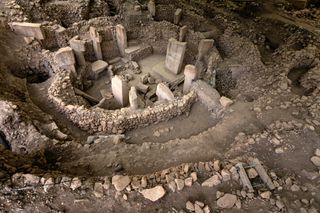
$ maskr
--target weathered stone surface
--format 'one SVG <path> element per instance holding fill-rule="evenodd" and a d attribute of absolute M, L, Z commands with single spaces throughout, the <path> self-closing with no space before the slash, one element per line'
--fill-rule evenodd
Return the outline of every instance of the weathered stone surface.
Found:
<path fill-rule="evenodd" d="M 118 76 L 117 75 L 112 78 L 112 92 L 114 96 L 118 103 L 119 103 L 124 107 L 128 105 L 129 99 L 129 89 L 127 83 Z"/>
<path fill-rule="evenodd" d="M 228 208 L 232 208 L 235 204 L 237 200 L 237 196 L 236 195 L 228 194 L 228 193 L 226 194 L 222 197 L 218 199 L 217 204 L 219 208 L 224 208 L 222 209 Z"/>
<path fill-rule="evenodd" d="M 45 38 L 44 35 L 44 34 L 41 28 L 41 24 L 35 23 L 17 22 L 14 22 L 10 23 L 12 29 L 18 34 L 28 37 L 32 37 L 36 38 L 40 40 L 42 40 Z"/>
<path fill-rule="evenodd" d="M 165 84 L 161 83 L 157 85 L 156 94 L 157 95 L 159 100 L 166 100 L 170 101 L 174 100 L 174 96 L 170 89 L 165 85 Z"/>
<path fill-rule="evenodd" d="M 186 65 L 184 71 L 184 76 L 185 76 L 183 88 L 183 93 L 185 93 L 185 94 L 189 92 L 191 88 L 193 80 L 194 81 L 197 77 L 197 73 L 198 75 L 196 67 L 193 65 Z"/>
<path fill-rule="evenodd" d="M 102 38 L 98 32 L 97 32 L 96 28 L 92 27 L 90 27 L 90 36 L 93 43 L 93 46 L 96 58 L 98 59 L 96 60 L 103 60 L 103 57 L 101 47 Z"/>
<path fill-rule="evenodd" d="M 220 103 L 223 107 L 227 107 L 233 104 L 233 101 L 230 99 L 224 96 L 223 95 L 220 99 Z"/>
<path fill-rule="evenodd" d="M 81 187 L 82 183 L 80 179 L 77 177 L 75 179 L 74 177 L 71 181 L 70 188 L 73 190 L 75 190 Z"/>
<path fill-rule="evenodd" d="M 116 34 L 117 42 L 120 52 L 122 55 L 123 57 L 125 54 L 125 49 L 126 49 L 128 45 L 127 44 L 127 34 L 125 28 L 120 24 L 116 26 Z"/>
<path fill-rule="evenodd" d="M 153 16 L 154 17 L 156 13 L 156 9 L 155 2 L 154 0 L 149 0 L 147 7 L 148 7 L 148 11 L 150 12 L 151 16 Z"/>
<path fill-rule="evenodd" d="M 108 63 L 104 61 L 100 60 L 98 60 L 96 61 L 91 64 L 92 70 L 93 76 L 94 74 L 95 79 L 98 79 L 106 69 L 108 67 Z"/>
<path fill-rule="evenodd" d="M 181 19 L 182 15 L 182 10 L 183 9 L 179 8 L 175 11 L 174 16 L 174 24 L 178 25 Z"/>
<path fill-rule="evenodd" d="M 134 110 L 138 109 L 138 97 L 137 92 L 135 87 L 131 87 L 130 91 L 129 92 L 129 98 L 130 108 Z"/>
<path fill-rule="evenodd" d="M 179 33 L 179 42 L 184 42 L 185 41 L 186 35 L 188 31 L 188 27 L 185 25 L 186 26 L 181 27 Z"/>
<path fill-rule="evenodd" d="M 77 60 L 78 65 L 83 66 L 86 64 L 86 59 L 85 61 L 84 53 L 86 49 L 85 48 L 85 41 L 80 40 L 79 37 L 80 36 L 74 36 L 69 42 L 70 46 L 73 50 L 76 57 L 76 62 Z"/>
<path fill-rule="evenodd" d="M 117 191 L 121 191 L 125 189 L 130 183 L 131 181 L 129 176 L 116 175 L 112 177 L 112 183 Z"/>
<path fill-rule="evenodd" d="M 96 197 L 99 198 L 103 197 L 104 194 L 103 189 L 103 184 L 100 182 L 96 182 L 94 185 L 94 190 L 93 192 Z"/>
<path fill-rule="evenodd" d="M 180 179 L 175 179 L 175 182 L 177 186 L 177 190 L 179 191 L 183 189 L 184 187 L 184 183 L 185 185 L 184 180 Z"/>
<path fill-rule="evenodd" d="M 166 192 L 164 188 L 163 187 L 159 185 L 160 186 L 157 186 L 153 188 L 149 189 L 144 189 L 146 190 L 141 191 L 141 193 L 145 198 L 150 200 L 154 202 L 158 200 L 164 196 Z"/>
<path fill-rule="evenodd" d="M 54 58 L 56 62 L 59 66 L 74 65 L 75 63 L 75 59 L 74 54 L 71 47 L 63 47 L 65 48 L 61 48 L 55 53 L 55 57 Z"/>
<path fill-rule="evenodd" d="M 22 176 L 24 179 L 24 183 L 27 185 L 37 185 L 40 181 L 40 177 L 36 176 L 37 175 L 27 174 L 23 174 Z"/>
<path fill-rule="evenodd" d="M 166 68 L 175 74 L 179 74 L 181 70 L 184 58 L 187 45 L 187 43 L 185 42 L 180 42 L 173 38 L 172 37 L 169 41 L 167 48 L 167 51 L 165 63 Z"/>
<path fill-rule="evenodd" d="M 320 157 L 316 156 L 312 156 L 314 157 L 310 157 L 312 158 L 310 159 L 313 164 L 318 167 L 320 167 Z"/>
<path fill-rule="evenodd" d="M 199 44 L 198 49 L 198 58 L 201 58 L 208 53 L 211 48 L 213 48 L 214 44 L 214 40 L 212 39 L 202 39 Z"/>
<path fill-rule="evenodd" d="M 265 191 L 267 192 L 263 192 L 259 195 L 264 199 L 268 199 L 266 200 L 270 199 L 272 193 L 269 191 Z"/>
<path fill-rule="evenodd" d="M 201 185 L 205 187 L 212 187 L 220 184 L 221 182 L 221 180 L 220 180 L 218 175 L 215 175 L 213 176 L 202 183 Z"/>
<path fill-rule="evenodd" d="M 195 207 L 193 203 L 189 201 L 187 201 L 186 205 L 186 209 L 192 212 L 195 211 Z"/>

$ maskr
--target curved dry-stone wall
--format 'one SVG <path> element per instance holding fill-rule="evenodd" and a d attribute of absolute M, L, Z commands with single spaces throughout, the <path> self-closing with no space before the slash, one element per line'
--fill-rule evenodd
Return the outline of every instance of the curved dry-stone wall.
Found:
<path fill-rule="evenodd" d="M 57 72 L 52 84 L 49 89 L 49 98 L 59 109 L 66 117 L 83 130 L 90 132 L 103 132 L 113 134 L 125 132 L 127 130 L 134 129 L 140 126 L 144 126 L 162 121 L 168 120 L 183 113 L 188 112 L 196 99 L 196 93 L 192 91 L 181 98 L 173 101 L 160 104 L 140 110 L 133 111 L 128 108 L 124 108 L 117 110 L 107 110 L 99 108 L 87 108 L 78 104 L 81 104 L 75 98 L 76 96 L 73 90 L 66 90 L 66 88 L 72 88 L 72 85 L 70 77 L 70 73 L 64 72 Z"/>

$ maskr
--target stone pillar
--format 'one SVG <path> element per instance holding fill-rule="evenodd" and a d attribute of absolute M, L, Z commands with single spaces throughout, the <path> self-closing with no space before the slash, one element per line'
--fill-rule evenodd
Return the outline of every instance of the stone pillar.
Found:
<path fill-rule="evenodd" d="M 76 75 L 77 75 L 75 67 L 75 59 L 73 51 L 71 47 L 63 47 L 65 48 L 60 48 L 55 54 L 54 59 L 58 66 L 64 69 L 69 70 Z"/>
<path fill-rule="evenodd" d="M 185 78 L 183 88 L 183 93 L 185 94 L 189 92 L 191 87 L 192 81 L 194 81 L 197 77 L 197 70 L 195 66 L 193 65 L 186 65 L 184 71 Z"/>
<path fill-rule="evenodd" d="M 119 49 L 122 56 L 126 55 L 125 54 L 125 50 L 127 47 L 127 36 L 125 28 L 120 24 L 116 26 L 116 36 Z"/>
<path fill-rule="evenodd" d="M 131 87 L 130 91 L 129 92 L 129 99 L 130 107 L 133 111 L 134 110 L 138 109 L 138 98 L 137 91 L 135 87 Z"/>
<path fill-rule="evenodd" d="M 211 48 L 213 48 L 214 44 L 214 40 L 212 39 L 202 39 L 199 44 L 198 49 L 198 59 L 201 59 L 204 55 L 208 53 Z"/>
<path fill-rule="evenodd" d="M 180 42 L 184 42 L 185 40 L 185 39 L 188 29 L 186 25 L 180 28 L 179 36 L 179 40 Z"/>
<path fill-rule="evenodd" d="M 185 42 L 180 42 L 173 38 L 172 37 L 169 41 L 167 48 L 167 51 L 165 63 L 166 68 L 175 74 L 179 74 L 182 67 L 183 62 L 187 45 L 187 43 Z"/>
<path fill-rule="evenodd" d="M 149 0 L 147 7 L 148 7 L 148 11 L 149 11 L 152 17 L 154 17 L 156 12 L 155 1 L 153 0 Z"/>
<path fill-rule="evenodd" d="M 182 13 L 182 9 L 179 8 L 175 11 L 174 16 L 174 24 L 178 25 L 181 19 Z"/>
<path fill-rule="evenodd" d="M 103 57 L 101 47 L 102 38 L 97 31 L 96 28 L 92 27 L 90 27 L 90 36 L 93 43 L 93 46 L 94 50 L 97 60 L 103 60 Z"/>
<path fill-rule="evenodd" d="M 84 58 L 85 46 L 85 42 L 81 40 L 79 40 L 79 36 L 74 36 L 69 42 L 70 46 L 73 50 L 76 57 L 76 62 L 77 60 L 78 65 L 83 66 L 87 65 L 86 64 L 85 57 Z"/>
<path fill-rule="evenodd" d="M 161 83 L 160 83 L 157 85 L 156 94 L 158 98 L 158 100 L 166 100 L 170 101 L 174 100 L 174 96 L 172 92 L 165 84 Z"/>
<path fill-rule="evenodd" d="M 119 104 L 121 104 L 122 107 L 124 107 L 128 105 L 129 97 L 129 91 L 127 83 L 118 76 L 117 75 L 113 77 L 111 82 L 112 92 L 115 98 Z"/>

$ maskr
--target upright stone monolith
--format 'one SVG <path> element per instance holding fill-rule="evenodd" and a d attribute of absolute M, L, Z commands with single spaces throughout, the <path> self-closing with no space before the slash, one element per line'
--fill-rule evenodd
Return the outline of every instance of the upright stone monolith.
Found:
<path fill-rule="evenodd" d="M 183 93 L 185 94 L 189 92 L 192 85 L 192 83 L 197 77 L 197 70 L 195 66 L 193 65 L 186 65 L 184 71 L 185 78 L 183 88 Z"/>
<path fill-rule="evenodd" d="M 178 25 L 181 19 L 182 14 L 182 10 L 183 9 L 179 8 L 175 11 L 174 16 L 174 24 Z"/>
<path fill-rule="evenodd" d="M 130 91 L 129 92 L 129 99 L 130 107 L 133 111 L 134 110 L 138 109 L 138 98 L 137 91 L 135 87 L 131 87 Z"/>
<path fill-rule="evenodd" d="M 125 50 L 127 47 L 127 34 L 125 28 L 120 24 L 116 26 L 116 36 L 119 49 L 122 56 L 126 55 L 125 54 Z"/>
<path fill-rule="evenodd" d="M 70 46 L 73 50 L 76 57 L 76 62 L 77 60 L 78 65 L 83 66 L 87 65 L 86 64 L 85 57 L 84 58 L 84 53 L 86 49 L 85 48 L 85 41 L 80 40 L 79 37 L 80 36 L 74 36 L 69 42 Z"/>
<path fill-rule="evenodd" d="M 185 42 L 180 42 L 173 38 L 172 37 L 169 41 L 167 48 L 167 51 L 165 63 L 166 68 L 175 74 L 179 74 L 181 70 L 184 58 L 187 45 L 187 43 Z"/>
<path fill-rule="evenodd" d="M 179 40 L 180 42 L 184 42 L 185 40 L 188 29 L 188 28 L 186 25 L 180 28 L 179 36 Z"/>
<path fill-rule="evenodd" d="M 113 77 L 111 83 L 112 88 L 112 92 L 115 98 L 119 104 L 123 107 L 127 106 L 129 101 L 129 91 L 127 83 L 122 79 L 118 76 L 117 75 Z"/>
<path fill-rule="evenodd" d="M 147 7 L 148 7 L 148 11 L 149 11 L 152 17 L 154 17 L 156 12 L 155 0 L 149 0 Z"/>
<path fill-rule="evenodd" d="M 93 46 L 96 58 L 98 59 L 96 60 L 103 60 L 103 57 L 101 47 L 102 38 L 96 29 L 97 28 L 91 27 L 90 28 L 90 36 L 93 43 Z"/>

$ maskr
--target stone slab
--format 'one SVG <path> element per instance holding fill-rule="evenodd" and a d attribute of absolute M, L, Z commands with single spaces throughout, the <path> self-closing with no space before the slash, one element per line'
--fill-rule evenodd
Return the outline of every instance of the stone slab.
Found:
<path fill-rule="evenodd" d="M 17 22 L 14 22 L 10 23 L 11 28 L 18 34 L 22 35 L 26 37 L 32 37 L 42 40 L 45 38 L 44 34 L 41 28 L 41 24 L 35 23 Z"/>
<path fill-rule="evenodd" d="M 172 37 L 169 41 L 167 48 L 166 60 L 165 62 L 166 68 L 175 74 L 179 74 L 181 70 L 183 64 L 187 43 L 185 42 L 180 42 L 173 38 Z"/>

